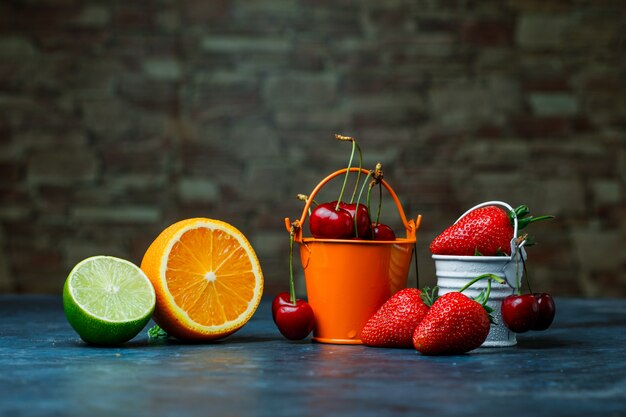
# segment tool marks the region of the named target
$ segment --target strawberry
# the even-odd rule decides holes
[[[503,279],[493,274],[483,274],[473,279],[457,292],[447,293],[436,299],[421,322],[417,326],[413,335],[413,344],[416,350],[426,355],[436,355],[459,354],[467,352],[477,348],[486,340],[490,330],[490,325],[493,320],[490,314],[494,309],[486,305],[491,291],[491,282],[495,281],[502,285],[507,285]],[[488,279],[487,289],[479,294],[475,301],[461,293],[480,279]]]
[[[430,245],[431,254],[444,255],[471,256],[476,255],[492,256],[497,255],[510,255],[510,243],[514,236],[513,220],[516,216],[518,220],[518,230],[522,229],[532,222],[551,218],[553,216],[525,217],[530,213],[528,207],[523,205],[508,213],[500,207],[491,205],[476,209],[464,216],[434,239]]]
[[[412,338],[414,331],[418,324],[428,312],[428,307],[421,298],[423,294],[419,289],[413,288],[407,288],[398,292],[394,295],[384,304],[379,309],[367,322],[361,332],[361,340],[365,345],[379,347],[388,347],[407,348],[412,346]]]
[[[413,337],[413,346],[421,353],[427,355],[461,354],[479,347],[486,339],[490,329],[490,320],[487,312],[482,305],[459,292],[450,292],[438,298],[415,330]]]

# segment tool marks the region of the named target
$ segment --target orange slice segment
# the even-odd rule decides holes
[[[221,338],[241,328],[252,316],[259,304],[263,288],[263,277],[258,259],[251,245],[242,233],[230,224],[217,220],[202,218],[182,220],[165,229],[149,247],[140,266],[154,285],[157,298],[154,319],[169,334],[182,339],[199,340],[211,340]]]

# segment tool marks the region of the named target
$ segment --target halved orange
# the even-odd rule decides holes
[[[237,229],[226,222],[205,218],[192,218],[175,223],[164,230],[149,247],[140,266],[153,284],[156,294],[156,305],[153,318],[156,323],[172,336],[185,340],[215,340],[233,333],[246,324],[258,307],[263,290],[263,276],[257,256],[245,236]]]

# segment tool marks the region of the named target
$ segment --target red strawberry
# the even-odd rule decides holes
[[[434,239],[430,246],[431,253],[442,255],[472,256],[477,252],[486,256],[496,255],[500,251],[510,255],[510,242],[513,237],[513,227],[507,214],[502,208],[495,206],[487,206],[472,211],[455,223]]]
[[[510,255],[510,243],[514,236],[513,218],[518,217],[518,230],[522,229],[532,222],[551,218],[553,216],[525,217],[530,214],[527,206],[521,205],[512,212],[508,213],[503,209],[497,206],[488,206],[479,208],[470,212],[434,239],[430,246],[431,253],[441,255],[471,256],[476,255],[492,256],[502,254]]]
[[[413,336],[414,347],[423,354],[430,355],[461,354],[479,347],[486,339],[490,329],[490,318],[483,305],[458,292],[450,292],[438,298],[434,303],[424,318],[417,327]]]
[[[421,321],[428,311],[428,308],[421,297],[422,293],[419,289],[413,288],[407,288],[398,292],[394,295],[384,304],[379,309],[368,321],[361,332],[361,340],[365,345],[379,347],[390,347],[407,348],[412,346],[412,336],[417,325]]]

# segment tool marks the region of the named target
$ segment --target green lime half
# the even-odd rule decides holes
[[[146,325],[150,319],[155,306],[156,296],[152,284],[141,269],[129,261],[109,256],[94,256],[79,262],[71,271],[65,283],[63,295],[64,310],[68,321],[85,342],[98,345],[115,345],[123,343],[135,337]]]

